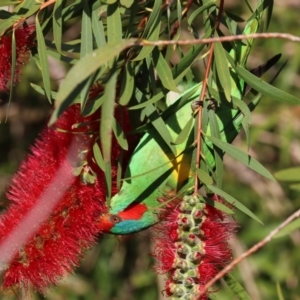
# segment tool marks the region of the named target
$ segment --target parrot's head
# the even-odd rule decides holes
[[[139,203],[133,203],[125,209],[119,212],[111,210],[107,213],[101,215],[98,222],[99,228],[101,232],[106,233],[119,234],[119,235],[132,233],[140,231],[152,225],[157,222],[158,215],[152,211],[149,210],[145,204]]]

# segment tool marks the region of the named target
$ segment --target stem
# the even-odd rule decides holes
[[[201,159],[201,139],[202,125],[202,121],[203,105],[200,105],[197,114],[198,114],[197,123],[197,130],[196,143],[197,147],[196,150],[196,166],[194,189],[194,195],[198,195],[198,189],[199,183],[197,171],[200,167]],[[200,103],[203,103],[207,88],[207,82],[213,59],[214,51],[214,43],[211,43],[210,46],[208,59],[203,80],[201,93],[199,99]],[[217,17],[215,25],[215,30],[219,27],[224,5],[224,0],[221,0]]]
[[[246,258],[264,246],[271,241],[274,236],[285,227],[295,219],[300,217],[300,209],[299,209],[291,215],[283,222],[277,227],[273,230],[262,240],[238,257],[222,270],[211,280],[205,285],[199,294],[199,296],[204,295],[207,291],[216,281],[220,279],[229,272],[238,264]]]
[[[215,37],[193,40],[167,40],[151,41],[145,40],[137,41],[135,45],[138,46],[157,46],[178,45],[183,46],[188,45],[207,44],[217,42],[224,42],[240,40],[249,39],[265,39],[276,38],[289,40],[293,42],[300,42],[300,37],[291,34],[275,32],[270,33],[254,33],[243,35],[245,34],[236,35],[232,35],[219,37]],[[127,47],[132,47],[132,44]]]

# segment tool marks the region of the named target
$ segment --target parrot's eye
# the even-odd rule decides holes
[[[119,223],[123,220],[122,219],[120,216],[116,215],[111,215],[110,217],[110,221],[115,224]]]

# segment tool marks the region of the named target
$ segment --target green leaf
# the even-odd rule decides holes
[[[92,28],[96,43],[98,47],[102,47],[106,45],[105,31],[104,30],[103,23],[101,19],[98,14],[98,10],[93,10],[92,13]]]
[[[213,180],[208,173],[202,170],[203,169],[198,169],[197,172],[198,177],[200,181],[201,182],[206,185],[210,185],[213,184]]]
[[[230,102],[231,100],[231,78],[226,57],[225,51],[221,43],[217,41],[214,45],[214,56],[216,64],[217,74],[219,80],[224,91],[227,101]]]
[[[30,83],[30,84],[34,90],[41,94],[42,95],[46,95],[45,90],[45,89],[40,86],[33,83]],[[51,99],[56,99],[57,92],[51,91]]]
[[[11,60],[11,68],[10,73],[11,71],[10,86],[11,87],[10,89],[9,98],[7,107],[6,112],[5,122],[7,122],[8,114],[10,107],[11,102],[13,97],[13,88],[15,83],[15,79],[16,61],[17,57],[16,56],[16,44],[15,29],[13,29],[12,36],[11,55],[12,53]]]
[[[101,105],[102,105],[104,100],[104,96],[102,92],[101,95],[96,98],[92,100],[87,102],[87,104],[84,108],[83,112],[81,113],[85,116],[88,116],[93,114],[96,110],[98,110]]]
[[[227,214],[233,215],[234,213],[235,212],[223,204],[217,201],[215,201],[207,197],[202,197],[202,196],[199,198],[203,199],[204,202],[213,207]]]
[[[182,130],[178,135],[176,139],[173,144],[177,145],[182,143],[187,140],[192,127],[194,123],[194,117],[191,117]]]
[[[114,117],[114,113],[116,90],[117,73],[115,71],[112,75],[105,87],[103,98],[103,103],[101,107],[100,133],[100,138],[101,146],[103,153],[104,162],[108,164],[111,160],[111,142],[112,129]]]
[[[282,181],[295,182],[299,181],[300,183],[300,167],[292,167],[294,168],[290,168],[282,170],[281,170],[275,173],[274,175],[276,179]]]
[[[296,191],[300,191],[300,183],[296,184],[293,184],[289,185],[289,188]]]
[[[193,46],[189,50],[183,57],[176,66],[173,67],[172,70],[173,77],[175,78],[175,82],[179,75],[184,73],[185,74],[189,69],[192,63],[194,63],[195,60],[201,52],[206,45],[204,44],[201,45]],[[203,38],[207,38],[211,36],[214,30],[212,29],[204,35]]]
[[[153,105],[150,105],[145,108],[145,112],[149,119],[149,120],[158,133],[160,135],[167,145],[170,148],[174,155],[176,155],[176,148],[173,144],[172,136],[171,135],[165,123],[156,110]]]
[[[244,300],[251,300],[251,298],[248,294],[235,278],[230,274],[227,274],[224,279],[225,279],[226,282],[231,291],[234,293],[237,298],[235,299]]]
[[[280,286],[279,282],[276,282],[276,287],[278,298],[280,300],[284,300],[284,297]]]
[[[155,46],[143,46],[143,47],[139,53],[133,60],[134,61],[138,61],[143,59],[150,55],[153,50]],[[156,41],[159,39],[160,29],[160,22],[159,24],[148,38],[147,40],[150,41]]]
[[[120,95],[119,104],[125,106],[128,104],[133,94],[135,81],[134,73],[132,69],[131,64],[129,61],[125,66],[124,70],[124,74],[122,77],[122,81]]]
[[[188,18],[187,21],[189,26],[192,26],[192,24],[195,18],[200,15],[203,11],[209,9],[211,7],[216,5],[216,2],[214,1],[208,1],[205,3],[203,3],[203,5],[194,11],[193,12]]]
[[[43,3],[43,2],[38,1],[34,0],[23,0],[15,9],[15,13],[16,11],[20,18],[20,20],[25,19],[35,14],[40,8]]]
[[[105,163],[99,146],[97,142],[95,143],[94,143],[93,147],[93,151],[94,157],[98,166],[102,169],[101,170],[105,171]]]
[[[148,105],[153,104],[157,102],[163,98],[169,91],[165,90],[164,90],[160,92],[153,97],[146,101],[136,105],[129,107],[130,110],[134,110],[143,108],[147,106]],[[174,81],[177,85],[178,84],[189,70],[188,68],[182,72]],[[146,124],[145,126],[147,126]]]
[[[61,53],[62,33],[62,8],[63,0],[56,0],[53,11],[53,18],[52,22],[53,26],[53,37],[57,51],[60,53]]]
[[[125,150],[128,150],[128,143],[125,135],[123,131],[121,126],[119,124],[116,119],[113,119],[112,128],[112,129],[120,147]]]
[[[92,33],[91,14],[90,8],[88,2],[89,1],[84,1],[83,4],[82,16],[81,29],[81,35],[80,54],[80,58],[82,58],[93,51],[93,37]],[[96,75],[97,74],[92,74],[95,76],[90,76],[86,83],[81,90],[80,94],[81,102],[81,108],[83,109],[85,107],[87,100],[88,102],[88,97],[90,89],[95,79]]]
[[[10,28],[14,23],[18,21],[19,17],[12,17],[6,20],[1,20],[0,25],[0,36],[2,36],[8,28]]]
[[[0,7],[11,5],[16,5],[22,2],[22,0],[12,0],[8,1],[10,0],[4,1],[6,0],[1,0]]]
[[[68,73],[61,85],[58,92],[57,97],[57,107],[52,115],[49,123],[53,124],[57,118],[62,112],[61,107],[64,101],[70,101],[68,97],[81,83],[98,69],[104,64],[111,60],[116,56],[122,51],[128,47],[134,45],[136,39],[127,39],[129,40],[124,40],[99,48],[86,56],[79,61]]]
[[[261,224],[263,224],[263,222],[254,214],[245,206],[235,198],[230,195],[224,191],[210,184],[207,184],[207,188],[211,190],[213,193],[217,194],[223,198],[229,203],[247,215],[253,219]]]
[[[290,223],[275,235],[275,238],[279,238],[290,234],[294,231],[299,229],[300,227],[300,218],[298,218]]]
[[[115,3],[107,6],[107,34],[108,44],[115,44],[116,42],[120,42],[122,39],[122,25],[120,11],[118,2]],[[108,66],[112,67],[114,61],[110,61]]]
[[[154,4],[152,8],[152,11],[150,15],[144,31],[143,36],[144,38],[148,38],[149,39],[148,35],[152,33],[159,23],[161,12],[162,0],[155,0]]]
[[[109,5],[113,4],[117,2],[117,0],[105,0],[104,3]]]
[[[120,11],[119,7],[119,3],[115,3],[107,6],[107,33],[108,43],[114,43],[122,40],[122,25]]]
[[[82,16],[81,21],[82,19],[81,26],[81,31],[80,50],[80,54],[81,58],[85,57],[88,54],[92,52],[93,48],[93,37],[92,33],[91,14],[90,8],[88,2],[89,1],[84,1],[83,4]]]
[[[251,169],[255,171],[261,175],[273,181],[275,181],[275,180],[271,173],[265,168],[256,160],[254,158],[235,147],[216,138],[205,135],[208,139],[209,139],[218,147],[222,150],[230,155]]]
[[[263,94],[264,95],[268,96],[274,100],[281,102],[285,104],[298,105],[300,105],[300,99],[297,98],[277,88],[276,88],[260,79],[242,67],[236,64],[235,63],[233,59],[228,55],[227,56],[227,57],[230,63],[238,75],[248,84],[257,91]]]
[[[36,29],[38,45],[37,46],[38,50],[42,76],[46,95],[50,103],[51,103],[51,93],[50,78],[50,74],[48,60],[45,42],[45,38],[44,38],[38,18],[38,13],[36,16]]]
[[[120,0],[121,5],[127,8],[130,8],[134,2],[134,0]]]
[[[214,154],[215,166],[216,172],[215,170],[217,186],[220,188],[222,186],[223,178],[223,161],[222,154],[218,148],[214,147]],[[220,140],[221,136],[220,135],[220,130],[216,116],[216,115],[213,109],[209,109],[208,111],[209,121],[212,137],[214,137],[219,140]]]
[[[105,98],[101,107],[100,133],[100,140],[101,148],[103,153],[103,157],[105,165],[105,173],[106,185],[107,199],[110,200],[112,193],[112,181],[111,158],[111,154],[112,138],[111,140],[114,115],[114,111],[116,94],[117,72],[114,72],[106,84],[103,97]]]
[[[153,54],[153,58],[157,73],[163,85],[166,89],[171,90],[175,92],[180,92],[176,85],[176,84],[173,78],[171,70],[167,62],[164,58],[160,51],[157,49],[155,49]]]
[[[240,100],[235,97],[232,97],[232,101],[234,105],[238,107],[243,114],[244,116],[243,115],[242,125],[246,135],[248,149],[249,151],[250,145],[250,137],[249,126],[251,122],[251,112],[248,106],[244,101]],[[263,95],[259,94],[259,95],[255,97],[260,97]]]

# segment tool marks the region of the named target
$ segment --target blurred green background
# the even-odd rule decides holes
[[[156,275],[152,270],[154,262],[151,256],[151,231],[147,231],[125,238],[111,236],[99,237],[99,243],[86,254],[75,273],[62,280],[58,286],[50,289],[45,296],[34,294],[21,294],[22,299],[51,299],[118,300],[135,299],[140,300],[163,299],[164,277]],[[286,184],[270,182],[226,156],[225,189],[248,207],[264,222],[264,226],[257,223],[243,214],[238,213],[235,217],[240,226],[232,243],[235,258],[263,238],[289,215],[300,207],[299,192],[290,190]],[[40,131],[44,127],[51,112],[51,108],[47,100],[36,93],[30,86],[31,82],[41,84],[41,79],[34,63],[30,63],[24,68],[21,82],[17,86],[8,115],[8,122],[4,122],[7,109],[7,95],[1,95],[0,112],[0,196],[2,209],[6,208],[5,188]],[[296,300],[300,299],[300,232],[296,231],[289,236],[274,240],[262,249],[240,264],[232,273],[254,300],[279,299],[276,284],[280,285],[284,299]],[[253,117],[251,127],[251,146],[250,153],[272,172],[292,166],[300,166],[300,107],[285,106],[264,97]],[[271,39],[256,41],[250,58],[249,69],[253,68],[279,52],[283,54],[281,62],[289,61],[274,85],[300,98],[300,45],[286,40]],[[300,36],[300,2],[296,0],[283,1],[277,0],[274,6],[273,18],[269,27],[270,32],[285,32]],[[53,87],[58,86],[66,71],[63,66],[50,58],[50,64]],[[246,19],[247,17],[243,1],[225,1],[225,9]],[[210,295],[211,299],[235,299],[224,282],[220,282],[223,288]],[[71,24],[66,34],[77,34],[81,24]],[[242,134],[235,142],[241,149],[248,150]],[[201,78],[203,64],[194,65],[194,71],[197,77]],[[12,292],[11,294],[0,295],[0,299],[16,299]],[[268,81],[276,71],[276,67],[263,78]]]

